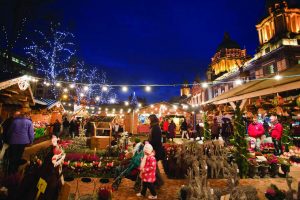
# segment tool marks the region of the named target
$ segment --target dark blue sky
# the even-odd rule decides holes
[[[230,33],[231,37],[248,50],[249,54],[253,55],[258,44],[258,39],[255,24],[261,19],[265,12],[265,0],[210,0],[206,1],[198,0],[151,0],[77,0],[75,1],[62,1],[57,4],[64,14],[64,19],[75,24],[72,31],[76,37],[79,48],[78,54],[85,62],[105,70],[108,74],[109,80],[114,84],[134,84],[181,83],[185,80],[192,82],[197,74],[204,78],[205,71],[218,45],[222,40],[225,31]],[[139,96],[144,96],[151,102],[169,99],[173,96],[179,95],[179,88],[155,88],[150,94],[134,87]]]

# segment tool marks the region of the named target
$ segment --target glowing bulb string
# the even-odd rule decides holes
[[[280,81],[281,79],[288,78],[293,78],[300,77],[300,74],[298,74],[283,76],[276,74],[278,75],[276,75],[272,77],[268,77],[253,79],[238,79],[227,81],[215,81],[209,82],[193,83],[181,84],[183,83],[165,84],[117,84],[113,84],[93,83],[84,83],[69,81],[55,81],[55,83],[70,84],[71,88],[75,88],[75,85],[79,86],[88,87],[96,86],[107,87],[120,87],[125,88],[126,86],[126,92],[129,86],[130,87],[168,87],[189,86],[195,86],[199,85],[203,87],[214,86],[214,85],[223,84],[236,83],[241,84],[249,82],[257,81],[270,80],[275,80]],[[31,80],[35,80],[37,83],[37,80],[46,80],[42,78],[32,77]],[[49,83],[46,81],[44,81],[44,83]]]

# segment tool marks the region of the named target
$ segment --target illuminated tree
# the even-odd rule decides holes
[[[37,40],[32,42],[31,46],[25,48],[26,52],[30,56],[30,60],[36,67],[37,73],[43,77],[44,77],[47,82],[52,85],[55,85],[58,80],[64,75],[66,71],[66,67],[69,62],[71,57],[75,54],[74,43],[71,41],[74,39],[74,35],[69,32],[59,30],[60,28],[59,23],[58,26],[51,24],[50,28],[49,33],[45,34],[40,31],[34,31],[37,35]],[[52,86],[55,97],[57,97],[58,93],[57,89]]]

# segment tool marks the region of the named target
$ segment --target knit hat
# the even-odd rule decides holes
[[[148,142],[146,142],[144,146],[144,149],[143,149],[145,153],[149,154],[152,153],[153,149],[152,145]]]

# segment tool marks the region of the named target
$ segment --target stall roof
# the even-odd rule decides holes
[[[16,78],[15,78],[1,82],[0,85],[0,101],[6,104],[21,104],[24,102],[29,102],[31,106],[35,104],[32,92],[30,85],[24,76]],[[24,86],[24,90],[20,89]],[[27,87],[26,88],[26,84],[29,84]]]
[[[276,75],[269,76],[262,80],[254,80],[232,89],[231,90],[208,101],[203,103],[206,104],[211,103],[218,104],[222,104],[250,98],[262,96],[292,90],[300,88],[300,65],[297,65],[294,67],[286,70],[279,75],[289,78],[283,78],[279,80],[275,80],[274,77]]]
[[[55,106],[58,106],[63,108],[63,110],[65,110],[64,107],[61,102],[53,99],[34,99],[35,103],[42,105],[47,106],[47,109],[51,109]]]

